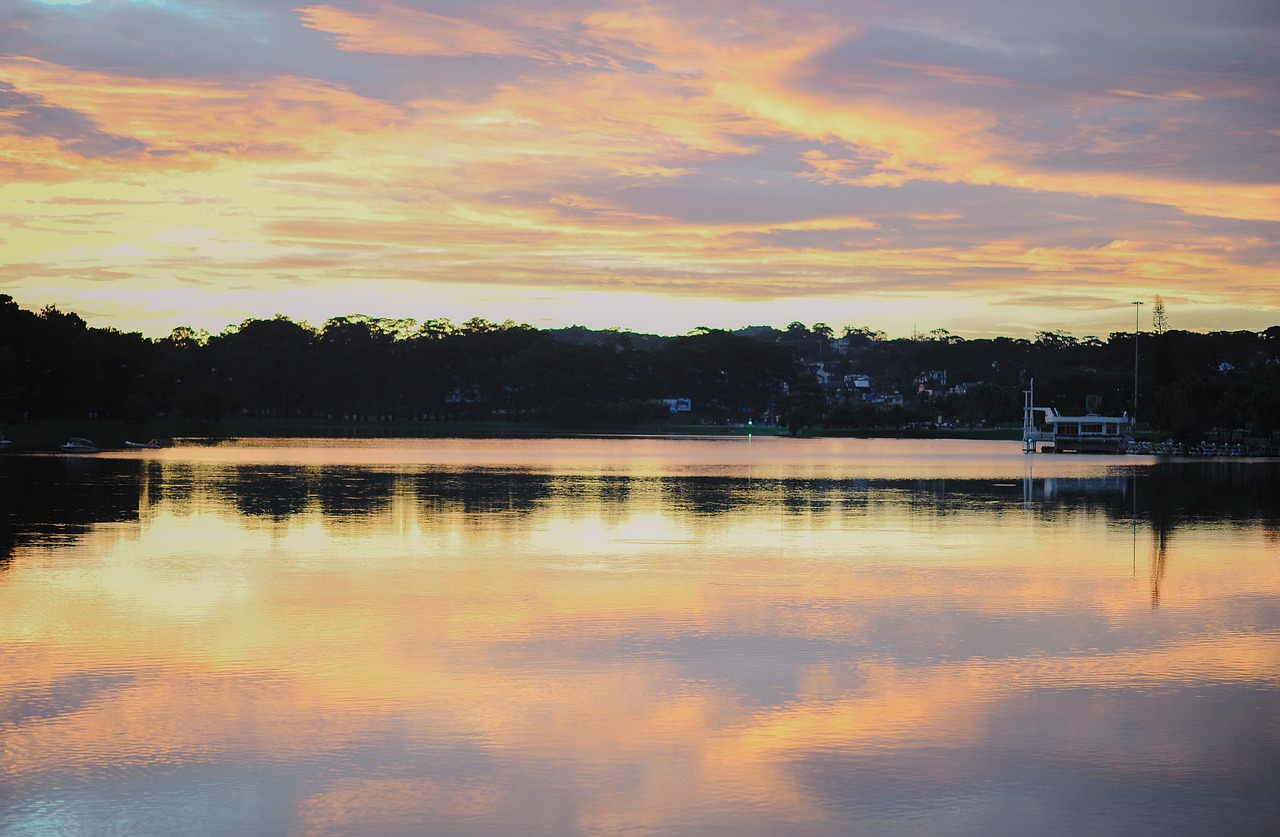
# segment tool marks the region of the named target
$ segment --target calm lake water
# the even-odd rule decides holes
[[[1280,832],[1280,462],[1259,460],[1167,461],[1136,457],[1024,456],[1018,442],[619,438],[615,439],[263,441],[88,456],[0,456],[0,835],[112,835],[1273,835]]]

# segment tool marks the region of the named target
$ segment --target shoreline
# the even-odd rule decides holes
[[[73,420],[29,421],[0,427],[0,437],[10,443],[0,447],[0,453],[55,452],[70,437],[88,437],[103,450],[126,449],[125,442],[142,442],[154,438],[170,442],[175,439],[208,440],[293,438],[306,439],[389,439],[402,438],[517,439],[628,436],[632,437],[695,436],[886,439],[944,439],[1021,442],[1021,427],[967,428],[810,428],[794,435],[787,427],[767,425],[646,423],[618,425],[596,424],[554,424],[495,421],[414,421],[250,420],[217,422],[162,420],[140,423],[122,420]],[[1259,440],[1235,443],[1246,448],[1251,456],[1276,457],[1280,448]],[[1168,438],[1155,430],[1140,430],[1132,434],[1138,442],[1156,446]]]
[[[557,425],[513,422],[415,421],[402,420],[341,422],[322,420],[271,420],[214,422],[162,421],[139,423],[108,420],[28,421],[1,427],[9,451],[54,451],[71,436],[89,437],[103,449],[125,448],[125,442],[154,439],[314,438],[318,439],[361,438],[536,438],[590,436],[775,436],[789,438],[866,438],[1019,440],[1022,432],[1017,428],[962,429],[876,428],[808,429],[794,437],[786,427],[751,425],[698,425],[651,423],[631,425]]]
[[[774,437],[786,439],[878,439],[957,440],[1021,442],[1021,427],[971,428],[807,428],[798,435],[781,426],[653,423],[629,425],[561,425],[509,422],[430,421],[389,420],[385,421],[269,420],[210,422],[161,420],[144,423],[108,420],[60,421],[36,421],[0,426],[0,437],[7,442],[0,447],[0,455],[60,453],[60,446],[70,437],[90,438],[102,451],[130,450],[125,442],[142,442],[156,437],[166,444],[204,444],[243,439],[528,439],[635,437]],[[1280,459],[1280,445],[1255,443],[1235,446],[1238,451],[1214,442],[1203,452],[1199,445],[1188,445],[1189,455]],[[1122,452],[1131,455],[1176,455],[1160,449],[1167,438],[1153,430],[1142,430],[1133,434],[1145,449]]]

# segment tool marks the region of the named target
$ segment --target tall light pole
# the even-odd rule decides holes
[[[1133,404],[1133,410],[1131,418],[1131,424],[1136,427],[1136,417],[1138,401],[1138,338],[1140,330],[1139,319],[1140,308],[1144,303],[1140,301],[1135,301],[1131,303],[1135,308],[1134,381]]]

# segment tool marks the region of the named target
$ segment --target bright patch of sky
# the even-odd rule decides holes
[[[1061,329],[1105,335],[1132,317],[1129,302],[1162,294],[1176,328],[1263,328],[1280,322],[1280,52],[1280,5],[1244,0],[1023,1],[985,0],[720,0],[711,7],[665,0],[636,5],[605,0],[313,0],[97,0],[89,10],[83,0],[0,0],[0,291],[38,308],[47,303],[159,334],[214,310],[229,322],[276,312],[322,320],[366,299],[379,316],[481,316],[551,325],[587,322],[646,330],[754,324],[827,319],[901,334],[941,327],[963,334]]]

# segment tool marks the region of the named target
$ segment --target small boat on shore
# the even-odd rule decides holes
[[[65,443],[60,446],[60,450],[65,453],[95,453],[99,452],[98,446],[92,441],[86,438],[80,437],[71,437]]]
[[[164,446],[158,438],[154,438],[146,442],[124,441],[124,447],[134,449],[159,449]]]

